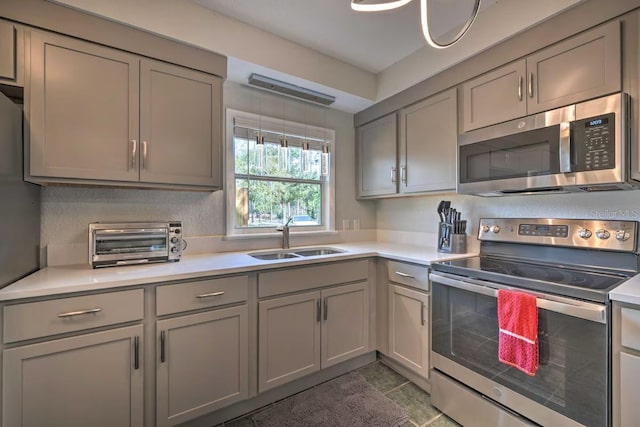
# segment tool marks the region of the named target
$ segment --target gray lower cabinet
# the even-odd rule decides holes
[[[389,355],[404,366],[427,378],[429,373],[429,332],[430,328],[429,303],[429,294],[405,288],[397,285],[389,284],[388,302],[389,318]]]
[[[621,90],[621,43],[620,22],[616,20],[575,36],[532,54],[522,59],[475,78],[463,84],[463,132],[493,124],[544,111],[601,96]]]
[[[402,109],[398,112],[384,117],[358,128],[358,198],[378,198],[399,195],[424,194],[432,192],[456,190],[457,106],[456,89],[454,88],[428,98],[420,102]]]
[[[24,68],[23,55],[24,49],[22,37],[22,29],[17,28],[13,23],[4,20],[0,20],[0,83],[15,86],[24,86],[23,78]]]
[[[276,298],[259,302],[259,371],[258,392],[264,391],[365,353],[369,350],[369,283],[366,281],[333,288]]]
[[[397,122],[396,113],[392,113],[360,127],[357,130],[358,167],[357,190],[358,197],[375,197],[396,194],[398,186],[397,159]]]
[[[430,325],[428,268],[424,266],[394,261],[387,261],[388,275],[388,350],[387,355],[402,365],[426,379],[429,375]]]
[[[26,133],[29,146],[29,169],[26,179],[36,182],[65,182],[91,184],[218,189],[221,183],[221,81],[218,77],[176,66],[146,59],[122,51],[67,37],[33,30],[29,32],[30,46],[29,86],[25,98],[25,113],[30,123]]]
[[[111,426],[143,426],[143,325],[137,325],[18,347],[3,351],[3,426],[22,427]]]
[[[245,304],[240,306],[215,310],[207,312],[158,321],[156,330],[157,346],[156,358],[157,374],[157,410],[156,425],[161,426],[173,426],[224,407],[248,397],[248,306]]]

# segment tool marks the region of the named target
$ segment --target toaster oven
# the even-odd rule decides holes
[[[153,222],[89,223],[89,263],[94,268],[110,266],[132,265],[148,263],[179,261],[182,255],[183,245],[181,221],[175,221],[161,222]]]

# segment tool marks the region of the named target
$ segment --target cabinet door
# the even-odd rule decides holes
[[[10,22],[0,20],[0,83],[14,85],[23,86],[23,50],[21,32],[19,35],[19,30]]]
[[[320,292],[310,292],[302,294],[290,296],[259,302],[259,376],[258,387],[261,392],[320,370]]]
[[[115,426],[143,426],[143,396],[142,343],[143,325],[134,326],[19,347],[3,351],[3,425],[20,427]]]
[[[157,322],[157,336],[158,348],[156,360],[157,366],[157,426],[176,425],[248,397],[248,305],[241,306],[170,319]]]
[[[388,296],[389,306],[389,355],[405,366],[426,378],[429,371],[429,296],[426,294],[390,284]]]
[[[462,87],[463,95],[463,132],[525,116],[527,112],[525,79],[526,75],[526,63],[524,59],[506,65],[464,83]]]
[[[369,348],[369,282],[363,282],[322,291],[323,305],[323,316],[321,350],[322,354],[321,365],[323,369],[367,352]]]
[[[528,114],[540,112],[604,95],[621,90],[621,38],[619,21],[614,21],[557,44],[527,57],[528,84],[532,85],[527,102]]]
[[[640,377],[640,357],[622,352],[620,354],[620,427],[628,427],[637,426],[640,419],[640,396],[637,391],[638,380]]]
[[[221,187],[222,147],[221,118],[222,80],[215,76],[173,65],[143,59],[141,66],[140,120],[142,145],[140,178],[142,182],[194,185]]]
[[[27,112],[30,123],[30,172],[31,176],[103,180],[138,181],[137,159],[134,154],[134,143],[138,138],[139,60],[133,55],[74,39],[33,31],[31,37],[30,94],[25,98]]]
[[[448,190],[456,190],[456,173],[457,129],[456,90],[452,89],[440,94],[436,95],[400,111],[400,193],[413,193]]]
[[[388,195],[397,193],[397,135],[396,114],[393,113],[358,128],[358,197],[366,197]]]

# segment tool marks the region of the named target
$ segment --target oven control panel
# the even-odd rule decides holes
[[[544,219],[540,218],[528,219],[500,218],[484,218],[480,220],[478,239],[484,241],[536,244],[551,246],[576,247],[629,252],[636,252],[637,248],[638,221],[559,219]]]

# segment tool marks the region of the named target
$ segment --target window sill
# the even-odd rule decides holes
[[[269,232],[267,233],[258,233],[236,234],[226,235],[222,237],[222,240],[240,240],[261,239],[281,237],[283,233],[279,232]],[[290,231],[290,237],[308,237],[331,236],[336,236],[340,234],[340,231],[330,230],[322,230],[320,231],[302,231],[296,232]]]

